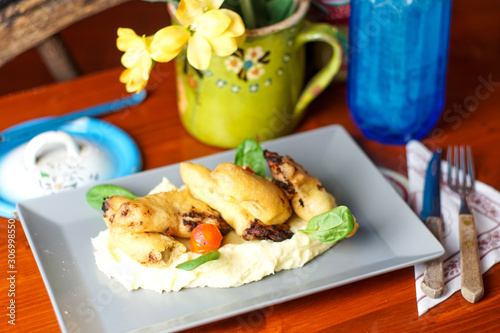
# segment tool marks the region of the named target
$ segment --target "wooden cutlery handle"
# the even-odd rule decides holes
[[[480,265],[478,253],[477,240],[475,229],[474,219],[471,214],[460,214],[459,217],[460,254],[461,276],[461,292],[464,298],[469,302],[474,303],[480,300],[484,293],[483,281],[480,269]]]
[[[425,266],[424,276],[421,284],[421,288],[424,293],[429,297],[434,298],[439,298],[443,294],[444,288],[443,264],[443,260],[442,256],[438,258],[427,262],[426,261]],[[443,223],[441,218],[435,217],[427,217],[426,224],[429,229],[439,241],[442,244],[443,227]]]

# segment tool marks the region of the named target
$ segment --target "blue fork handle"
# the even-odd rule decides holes
[[[43,132],[56,128],[70,121],[83,117],[94,117],[117,111],[140,103],[145,99],[146,95],[145,89],[140,92],[132,94],[128,96],[105,103],[70,113],[57,117],[48,117],[27,121],[5,130],[0,135],[0,142],[8,142],[28,137],[31,137]]]

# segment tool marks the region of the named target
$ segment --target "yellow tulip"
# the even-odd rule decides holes
[[[121,59],[122,65],[126,68],[122,73],[119,80],[126,85],[127,92],[139,92],[146,87],[153,64],[149,50],[153,37],[139,36],[131,29],[125,28],[118,28],[117,48],[124,53]]]
[[[171,60],[176,57],[189,40],[190,34],[188,30],[183,27],[179,26],[169,26],[162,29],[155,33],[153,40],[151,44],[151,56],[155,61],[162,62],[167,62]]]
[[[243,41],[242,37],[245,32],[245,27],[241,18],[237,13],[226,9],[219,9],[223,1],[221,0],[181,0],[176,13],[176,17],[179,22],[180,26],[172,26],[162,29],[155,34],[151,46],[151,57],[155,60],[161,62],[165,62],[174,58],[182,49],[186,43],[188,44],[187,51],[187,58],[189,63],[194,67],[200,70],[206,69],[210,62],[212,52],[220,56],[227,56],[235,52],[239,46]]]
[[[225,9],[219,9],[224,0],[181,0],[176,13],[176,17],[180,25],[174,25],[163,28],[151,36],[138,36],[132,29],[124,28],[118,28],[117,48],[124,52],[120,62],[125,68],[120,77],[120,82],[125,83],[127,92],[138,92],[146,87],[154,61],[160,62],[167,62],[176,57],[187,44],[187,58],[189,63],[197,69],[202,70],[208,68],[212,53],[222,56],[227,56],[233,54],[245,39],[245,26],[240,16],[235,12]]]

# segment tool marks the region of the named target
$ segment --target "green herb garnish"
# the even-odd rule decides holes
[[[87,191],[86,196],[86,200],[88,204],[92,207],[96,209],[101,210],[105,199],[111,196],[116,195],[123,196],[133,200],[134,199],[139,198],[126,189],[116,185],[111,185],[105,184],[103,185],[98,185],[93,187]]]
[[[320,241],[328,244],[340,241],[344,238],[351,232],[355,225],[354,219],[349,209],[345,206],[339,206],[329,211],[311,218],[308,223],[306,229],[298,230],[305,233],[311,237]]]
[[[247,138],[237,147],[234,160],[236,165],[241,166],[247,166],[251,168],[254,173],[262,177],[266,177],[266,166],[267,164],[265,159],[263,150],[259,143],[255,139]]]
[[[184,262],[176,266],[176,268],[184,270],[189,271],[193,270],[199,266],[209,261],[215,260],[219,259],[221,255],[219,251],[217,250],[213,250],[206,253],[195,259]]]

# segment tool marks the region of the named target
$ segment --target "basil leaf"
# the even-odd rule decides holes
[[[306,233],[311,237],[320,241],[328,244],[340,241],[344,238],[351,232],[355,225],[354,219],[349,209],[345,206],[339,206],[331,210],[310,219],[305,229],[299,231]]]
[[[267,164],[265,160],[263,150],[259,143],[254,139],[248,138],[243,141],[239,145],[236,150],[234,162],[236,165],[243,166],[247,166],[251,168],[254,173],[262,177],[266,177],[266,166]]]
[[[86,194],[86,200],[89,205],[97,210],[101,210],[105,199],[109,197],[114,195],[118,195],[126,197],[132,199],[132,200],[138,198],[138,196],[136,196],[126,189],[116,185],[102,184],[104,185],[97,185],[88,190]]]
[[[219,251],[217,250],[212,250],[195,259],[184,262],[176,266],[176,268],[184,270],[189,271],[193,270],[199,266],[209,261],[215,260],[219,259],[221,255]]]

